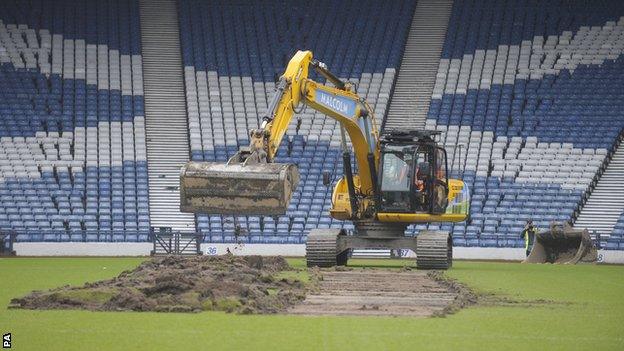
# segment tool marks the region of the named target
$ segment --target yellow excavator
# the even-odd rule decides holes
[[[339,122],[342,139],[343,175],[334,186],[329,215],[335,219],[353,221],[355,230],[352,234],[340,229],[312,229],[307,237],[306,256],[308,266],[328,267],[346,264],[351,250],[359,248],[409,249],[414,250],[418,269],[449,269],[452,264],[452,238],[450,233],[438,231],[421,231],[414,237],[405,237],[405,230],[408,224],[438,222],[460,222],[466,219],[469,209],[469,192],[463,181],[447,177],[447,152],[436,143],[436,131],[391,131],[379,136],[371,107],[356,93],[353,83],[343,81],[330,72],[324,64],[314,59],[311,51],[297,51],[277,83],[275,93],[259,128],[250,131],[250,146],[241,148],[226,164],[211,162],[189,162],[182,168],[180,184],[181,210],[185,212],[242,216],[247,215],[276,216],[286,212],[293,192],[300,180],[297,165],[274,163],[277,151],[291,121],[299,106],[305,104]],[[311,68],[334,86],[317,83],[308,77]],[[357,175],[351,167],[351,150],[354,150]],[[331,182],[331,174],[323,173],[323,182],[327,187]]]

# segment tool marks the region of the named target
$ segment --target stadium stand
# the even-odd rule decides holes
[[[180,23],[188,109],[192,160],[225,161],[242,145],[248,145],[248,130],[259,125],[259,117],[267,107],[267,99],[271,97],[276,77],[281,74],[291,56],[299,49],[308,49],[340,76],[358,83],[358,93],[365,96],[375,111],[379,124],[384,116],[416,1],[406,1],[385,3],[374,1],[325,1],[295,4],[284,1],[205,1],[181,0],[179,4]],[[239,217],[236,222],[247,232],[245,237],[252,243],[302,243],[305,239],[305,233],[314,228],[343,227],[344,223],[330,219],[327,214],[330,204],[330,190],[322,185],[322,170],[341,172],[338,125],[334,121],[307,109],[301,113],[301,130],[297,133],[294,123],[288,134],[292,144],[291,152],[284,144],[278,156],[278,162],[295,162],[302,172],[302,180],[286,215],[278,218]],[[197,228],[212,242],[230,242],[235,240],[233,218],[197,215]],[[283,16],[284,7],[290,7],[290,16]]]
[[[518,0],[493,1],[455,1],[451,17],[426,125],[443,131],[445,146],[453,151],[453,169],[472,187],[471,219],[466,224],[443,225],[441,229],[452,229],[456,246],[522,246],[518,236],[527,219],[532,219],[540,228],[546,228],[551,221],[572,221],[608,154],[613,152],[614,144],[624,125],[624,58],[622,54],[624,46],[624,4],[620,1],[554,1],[546,2]]]
[[[605,161],[604,169],[599,169],[599,178],[591,190],[591,192],[584,203],[574,224],[575,227],[582,228],[587,228],[588,230],[601,235],[609,235],[613,230],[615,225],[624,209],[624,188],[620,185],[624,183],[624,145],[621,140],[624,140],[624,133],[622,133],[616,143],[618,145],[615,151]]]
[[[613,250],[619,249],[620,250],[624,250],[624,211],[620,216],[612,232],[606,241],[606,245],[602,242],[602,247]]]
[[[452,230],[456,246],[517,247],[524,245],[518,235],[528,218],[544,229],[552,221],[574,221],[624,127],[624,2],[616,0],[587,1],[467,0],[454,3],[425,127],[442,131],[454,175],[462,177],[472,189],[471,218],[465,223],[409,227],[409,235],[422,228]],[[17,232],[19,241],[147,241],[150,227],[138,0],[95,1],[58,0],[0,1],[0,230]],[[379,125],[385,116],[417,0],[388,2],[347,0],[339,2],[291,3],[284,0],[254,1],[220,1],[178,0],[178,7],[192,160],[223,161],[248,142],[247,130],[257,127],[274,87],[274,82],[296,49],[309,49],[333,71],[355,83],[374,109]],[[322,171],[329,170],[339,177],[342,170],[337,123],[305,108],[301,113],[301,129],[289,128],[287,145],[281,148],[277,161],[298,163],[303,176],[286,216],[276,218],[196,216],[196,227],[210,243],[237,241],[235,226],[240,225],[248,243],[303,243],[310,228],[353,227],[328,217],[330,189],[322,185]],[[624,220],[621,215],[611,235],[601,240],[606,249],[624,249]],[[292,8],[292,16],[283,17],[284,7]]]
[[[35,0],[31,1],[1,1],[0,6],[0,227],[3,231],[16,231],[20,241],[128,241],[147,240],[149,220],[143,103],[143,90],[138,4],[135,0],[99,1],[56,1]]]

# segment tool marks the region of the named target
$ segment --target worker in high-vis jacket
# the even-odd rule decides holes
[[[535,240],[535,236],[537,231],[537,228],[533,225],[532,220],[528,220],[521,234],[521,239],[522,237],[525,241],[525,245],[526,255],[528,257],[532,249]]]

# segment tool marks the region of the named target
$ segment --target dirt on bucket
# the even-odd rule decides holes
[[[170,256],[154,258],[143,263],[133,270],[125,271],[115,278],[86,284],[80,287],[66,286],[46,291],[35,291],[23,297],[12,299],[10,307],[29,309],[82,309],[102,311],[146,311],[169,312],[195,312],[211,310],[250,314],[257,313],[277,313],[283,311],[305,299],[307,287],[303,279],[298,279],[300,273],[291,268],[283,257],[239,256],[225,255],[227,256],[196,256],[192,257]]]

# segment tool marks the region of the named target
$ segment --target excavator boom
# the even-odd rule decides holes
[[[304,103],[338,120],[348,133],[355,150],[357,163],[360,169],[369,169],[369,141],[377,139],[374,123],[369,122],[371,135],[364,136],[358,121],[359,116],[372,116],[369,109],[351,89],[350,85],[341,81],[327,70],[323,63],[313,60],[311,51],[299,51],[294,55],[277,85],[274,95],[262,120],[261,128],[250,131],[250,146],[241,148],[226,164],[213,162],[191,162],[182,167],[180,179],[181,211],[185,212],[239,215],[279,215],[285,213],[292,194],[299,182],[299,174],[297,166],[293,164],[281,164],[273,162],[282,139],[287,130],[298,105]],[[310,67],[317,71],[336,87],[325,86],[308,79],[308,71]],[[372,191],[373,185],[371,176],[366,172],[361,172],[362,187],[368,192]]]

